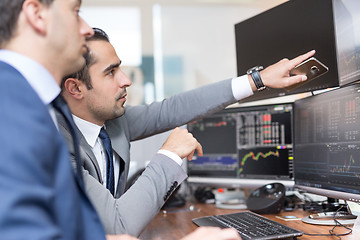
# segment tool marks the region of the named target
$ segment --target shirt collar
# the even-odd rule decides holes
[[[85,139],[89,145],[93,148],[99,135],[102,126],[97,125],[82,119],[74,115],[73,114],[73,118],[75,123],[85,138]]]
[[[61,89],[58,84],[54,78],[47,69],[40,64],[34,60],[21,54],[8,50],[0,49],[0,60],[10,65],[19,71],[24,77],[39,96],[43,103],[47,105],[53,101],[59,94]]]

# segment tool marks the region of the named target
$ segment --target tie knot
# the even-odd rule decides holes
[[[99,134],[100,139],[105,140],[105,139],[109,139],[109,135],[108,134],[104,128],[105,127],[102,127]]]

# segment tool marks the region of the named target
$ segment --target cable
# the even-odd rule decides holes
[[[344,206],[340,206],[334,214],[333,221],[334,219],[335,224],[333,228],[329,230],[329,234],[319,234],[303,233],[304,235],[313,236],[334,236],[341,240],[341,236],[345,236],[350,234],[352,233],[352,229],[342,224],[337,220],[336,221],[336,217],[338,213],[343,207]],[[336,227],[337,227],[340,226],[350,231],[346,232],[348,233],[336,234],[334,231]]]

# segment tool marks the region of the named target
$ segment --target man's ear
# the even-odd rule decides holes
[[[84,85],[82,82],[75,78],[69,78],[65,80],[64,85],[64,90],[66,93],[74,98],[79,100],[83,98],[82,85]]]
[[[28,23],[32,26],[35,31],[43,35],[46,35],[47,16],[48,14],[48,6],[45,5],[37,0],[25,0],[22,6],[22,10]]]

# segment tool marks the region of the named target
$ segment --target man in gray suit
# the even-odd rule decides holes
[[[169,130],[193,120],[201,118],[220,110],[244,97],[250,96],[262,83],[266,86],[275,88],[284,87],[306,80],[305,76],[289,76],[289,71],[302,61],[313,55],[314,51],[308,53],[291,60],[285,59],[261,71],[260,75],[260,81],[255,84],[251,76],[245,75],[241,77],[223,81],[176,95],[167,99],[144,106],[124,106],[126,99],[126,89],[132,83],[120,69],[121,62],[103,30],[95,29],[95,35],[89,39],[88,44],[90,51],[86,66],[79,72],[64,79],[62,85],[63,95],[70,107],[79,131],[86,189],[89,196],[99,214],[107,233],[126,233],[137,236],[158,212],[164,203],[175,189],[187,176],[181,166],[183,157],[191,159],[193,152],[188,149],[197,149],[201,155],[201,146],[186,130],[177,128],[172,132],[160,150],[153,158],[137,181],[128,191],[124,192],[129,166],[130,141],[136,140]],[[111,139],[115,180],[114,195],[105,187],[109,180],[106,171],[105,148],[98,135],[104,125]],[[65,125],[59,119],[60,128],[69,142],[69,147],[73,146]]]

